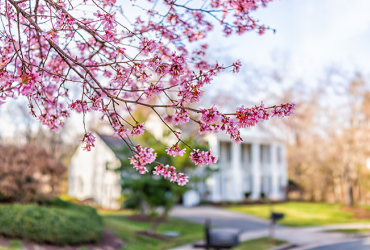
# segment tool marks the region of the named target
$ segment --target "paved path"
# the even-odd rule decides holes
[[[352,246],[356,247],[362,245],[368,247],[363,249],[370,249],[370,245],[366,245],[368,241],[361,239],[353,238],[353,236],[341,233],[329,233],[324,231],[339,229],[351,229],[370,228],[370,224],[360,223],[355,224],[347,224],[324,226],[297,228],[293,228],[277,226],[273,237],[298,245],[290,250],[328,250],[339,249],[337,250],[357,249],[357,248],[343,248]],[[242,232],[239,238],[241,242],[268,236],[268,221],[245,214],[234,212],[211,206],[201,206],[192,208],[176,207],[171,211],[170,216],[176,217],[195,222],[202,223],[205,218],[210,219],[213,226],[224,228],[236,229]],[[189,244],[172,250],[193,250],[192,244]],[[321,248],[324,247],[330,247],[335,243],[339,248]],[[360,250],[363,248],[358,248]]]
[[[367,239],[351,241],[347,242],[329,245],[312,248],[310,249],[313,250],[369,250],[370,248],[370,238],[365,238]]]
[[[210,206],[203,206],[188,208],[177,206],[170,212],[170,216],[179,218],[199,223],[203,223],[204,219],[210,219],[212,226],[223,228],[230,228],[242,231],[250,231],[263,230],[268,228],[268,221],[263,219],[258,218],[245,214],[234,212],[219,208]]]

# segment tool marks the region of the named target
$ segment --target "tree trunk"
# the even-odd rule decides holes
[[[354,205],[353,194],[353,190],[352,185],[349,184],[347,188],[347,193],[348,191],[347,198],[347,206],[353,207],[352,206]]]

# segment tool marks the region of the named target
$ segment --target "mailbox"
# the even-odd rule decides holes
[[[205,243],[203,244],[196,244],[192,245],[196,248],[215,249],[229,249],[234,247],[238,245],[239,243],[239,236],[240,232],[238,231],[233,230],[229,229],[210,229],[209,226],[209,220],[205,220]]]
[[[278,213],[272,212],[270,218],[275,225],[276,221],[280,220],[284,218],[284,214],[282,213]]]
[[[209,237],[210,245],[225,246],[234,246],[238,245],[238,233],[234,231],[225,229],[213,229],[209,230]]]

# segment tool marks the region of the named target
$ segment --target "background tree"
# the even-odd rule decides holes
[[[56,161],[42,148],[32,145],[28,145],[23,147],[5,146],[0,146],[0,199],[4,201],[25,202],[29,202],[42,201],[43,199],[50,198],[58,193],[58,178],[65,172],[66,168],[61,164]]]
[[[349,79],[341,74],[335,73],[328,75],[327,87],[317,90],[303,92],[291,91],[293,96],[306,96],[301,101],[297,101],[297,111],[295,115],[285,122],[284,127],[288,129],[289,138],[288,157],[289,175],[291,179],[305,188],[305,194],[301,193],[301,198],[314,201],[341,202],[351,206],[355,203],[366,203],[369,190],[368,182],[370,178],[369,170],[367,164],[370,154],[368,142],[369,136],[370,122],[369,118],[370,90],[368,83],[362,75],[358,74]],[[338,79],[334,83],[332,79]]]

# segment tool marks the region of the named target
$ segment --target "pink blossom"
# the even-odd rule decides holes
[[[176,172],[176,168],[172,166],[160,164],[153,169],[155,169],[153,172],[154,175],[161,175],[166,179],[167,177],[171,177],[170,180],[172,182],[176,182],[179,184],[177,185],[184,186],[189,181],[187,176],[185,174]]]
[[[176,110],[172,117],[171,116],[170,122],[174,124],[175,125],[180,125],[189,122],[190,118],[189,113],[186,109],[180,109],[180,111],[178,110]]]
[[[122,125],[118,123],[117,122],[114,126],[114,134],[119,137],[128,137],[130,134],[130,132],[128,128],[126,128]]]
[[[255,126],[258,122],[269,119],[269,113],[265,108],[263,103],[260,104],[262,105],[249,108],[244,108],[244,106],[242,106],[236,110],[236,120],[238,121],[238,125],[240,128],[251,127]]]
[[[85,112],[85,113],[89,111],[89,109],[86,101],[77,100],[73,102],[71,103],[73,104],[69,104],[69,108],[73,110],[74,110],[79,113],[84,112]]]
[[[232,72],[235,73],[239,73],[240,68],[242,65],[240,61],[238,59],[236,62],[232,64],[233,68]]]
[[[171,178],[171,181],[177,181],[177,182],[179,186],[183,186],[186,185],[187,182],[189,182],[188,176],[183,175],[185,174],[180,173],[177,177],[176,180],[172,180]]]
[[[93,134],[95,132],[86,132],[82,140],[78,141],[81,142],[83,142],[85,145],[83,149],[84,150],[91,151],[91,147],[94,147],[95,137]]]
[[[207,151],[199,151],[199,149],[195,149],[190,155],[190,158],[193,162],[194,164],[199,166],[200,167],[204,166],[205,165],[212,165],[216,163],[218,159],[218,157],[217,156],[213,156],[212,151],[213,150]]]
[[[133,165],[136,170],[139,170],[139,173],[142,174],[148,172],[147,168],[144,166],[151,163],[155,161],[157,154],[158,153],[153,153],[154,149],[152,148],[144,148],[139,145],[137,145],[135,146],[136,154],[132,157],[128,159],[130,159],[130,163]]]
[[[281,107],[274,107],[274,108],[270,113],[272,117],[276,116],[280,117],[289,116],[293,114],[293,110],[295,110],[295,104],[293,103],[288,103],[286,104],[281,104]]]
[[[174,157],[175,156],[180,155],[182,157],[186,150],[186,149],[185,147],[182,151],[179,147],[178,144],[176,144],[171,147],[166,149],[167,154]]]
[[[140,135],[144,134],[145,130],[144,123],[140,123],[142,124],[136,124],[138,125],[134,126],[131,132],[131,136],[142,136]]]
[[[148,100],[149,99],[150,99],[155,96],[159,95],[161,86],[161,84],[158,84],[156,85],[152,83],[150,85],[144,92]]]
[[[139,47],[139,48],[143,54],[143,55],[147,55],[155,51],[157,47],[157,43],[155,41],[147,39],[148,38],[144,37],[141,39],[141,43]]]
[[[201,115],[202,113],[200,120],[202,122],[209,125],[211,124],[215,124],[220,121],[221,118],[220,113],[217,109],[218,108],[213,107],[209,109],[201,109]]]

